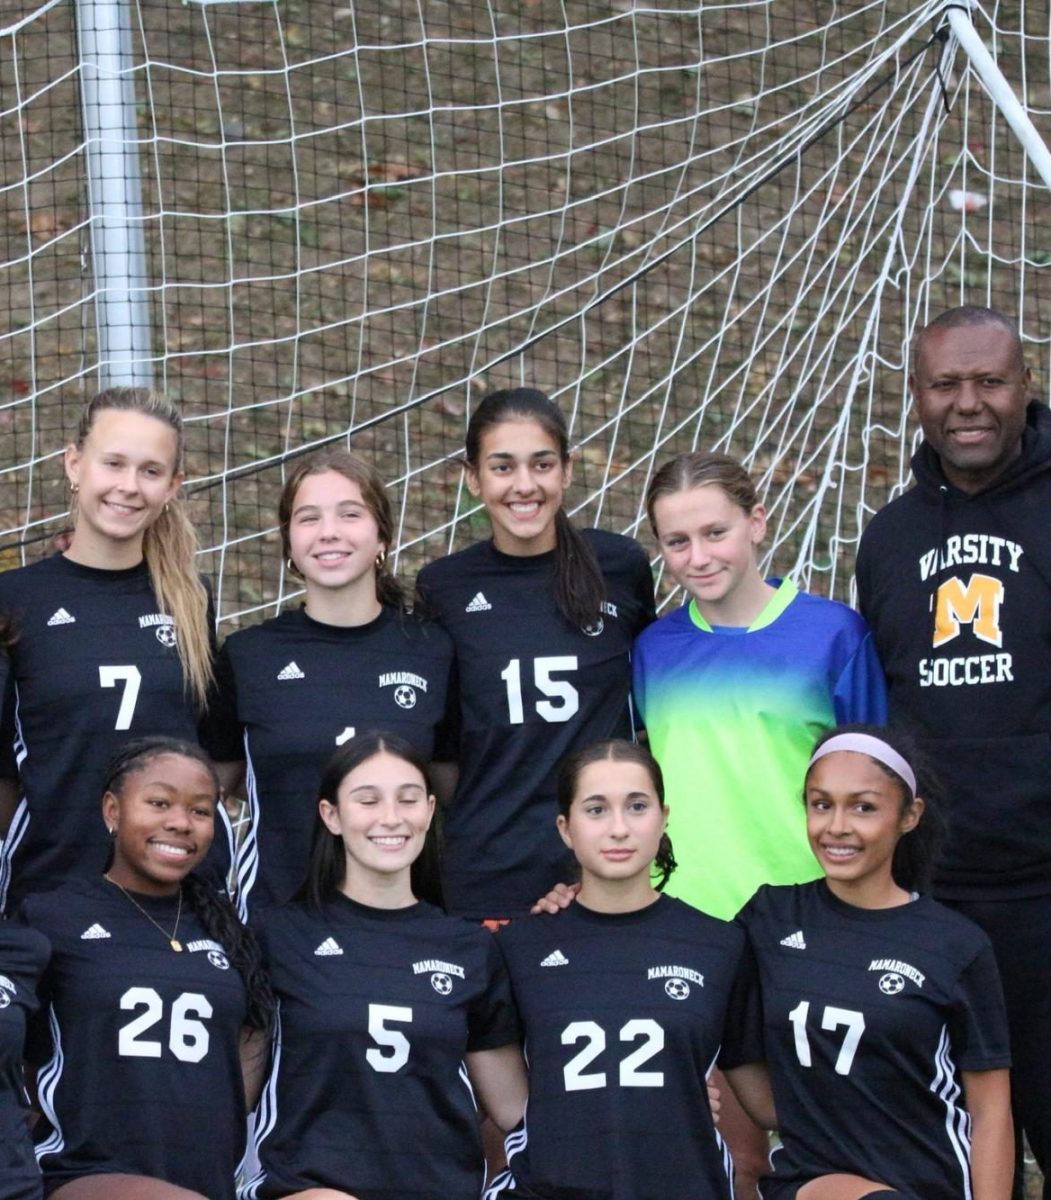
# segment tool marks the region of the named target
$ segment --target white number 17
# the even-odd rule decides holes
[[[844,1026],[846,1030],[835,1064],[835,1072],[845,1076],[849,1074],[865,1025],[863,1013],[827,1005],[822,1012],[821,1029],[830,1032]],[[812,1066],[812,1057],[806,1026],[810,1005],[809,1001],[801,1001],[789,1015],[793,1028],[796,1052],[801,1065],[808,1068]]]

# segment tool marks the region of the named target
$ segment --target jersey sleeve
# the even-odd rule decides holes
[[[763,1040],[763,1020],[758,967],[750,942],[746,935],[729,1000],[718,1062],[721,1069],[729,1069],[749,1063],[760,1062],[765,1059]],[[744,926],[736,925],[743,931]]]
[[[13,677],[10,667],[10,661],[5,653],[0,658],[0,673],[3,683],[0,693],[2,704],[0,711],[0,779],[13,780],[18,778],[18,767],[14,748],[15,738],[15,694]]]
[[[949,1020],[949,1030],[954,1056],[960,1069],[973,1071],[997,1069],[1010,1067],[1009,1039],[1005,1007],[1000,979],[991,945],[986,940],[978,953],[960,973],[956,997]]]
[[[638,549],[638,561],[635,574],[633,593],[639,607],[639,615],[637,624],[632,635],[636,636],[657,619],[654,582],[651,565],[641,545]]]
[[[27,1062],[33,1067],[37,1067],[48,1061],[53,1052],[48,1010],[52,984],[50,960],[42,964],[36,983],[37,1007],[27,1018],[24,1055]],[[36,930],[43,935],[33,910],[34,896],[23,901],[11,918],[13,922],[23,927]]]
[[[444,712],[435,730],[433,761],[446,763],[459,761],[459,755],[461,728],[459,694],[459,671],[454,657],[450,667]]]
[[[228,647],[224,644],[215,661],[215,685],[212,699],[200,725],[200,736],[201,744],[215,762],[229,762],[242,761],[245,756],[242,728],[237,716],[237,691],[235,674]]]
[[[887,700],[885,679],[871,632],[867,630],[836,681],[833,693],[833,704],[837,724],[841,725],[855,722],[881,725],[887,722]]]
[[[500,934],[482,933],[487,938],[486,959],[487,984],[468,1012],[468,1051],[495,1049],[521,1040],[521,1030],[504,956],[497,943]]]

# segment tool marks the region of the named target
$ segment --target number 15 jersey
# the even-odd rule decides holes
[[[594,549],[607,587],[601,618],[589,629],[574,629],[558,610],[553,593],[554,552],[522,557],[503,554],[488,540],[427,565],[419,575],[419,591],[454,641],[459,702],[459,784],[445,817],[442,880],[447,908],[456,914],[483,919],[525,915],[534,901],[558,882],[568,880],[573,863],[556,830],[555,771],[562,757],[599,739],[632,736],[629,706],[631,642],[654,617],[653,583],[648,561],[637,542],[616,534],[587,528],[582,532]]]
[[[1009,1066],[1008,1039],[1001,989],[991,946],[979,928],[926,896],[890,909],[864,909],[839,901],[822,880],[807,884],[761,888],[737,918],[745,926],[759,966],[764,1040],[783,1144],[771,1155],[775,1179],[795,1187],[828,1173],[855,1173],[928,1200],[956,1200],[969,1195],[970,1121],[963,1102],[960,1071],[982,1071]]]

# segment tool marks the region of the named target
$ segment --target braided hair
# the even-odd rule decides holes
[[[248,999],[247,1025],[256,1030],[269,1031],[273,1023],[275,1002],[268,977],[263,967],[258,944],[252,932],[241,922],[229,897],[195,872],[190,872],[182,881],[181,887],[187,905],[200,921],[209,936],[221,945],[231,964],[242,976]],[[219,802],[219,779],[209,758],[199,746],[176,738],[155,735],[129,740],[112,758],[106,768],[104,790],[120,798],[127,776],[144,769],[153,759],[165,755],[174,755],[191,760],[205,768],[213,782],[216,806]]]

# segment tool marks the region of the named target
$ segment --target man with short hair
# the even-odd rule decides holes
[[[925,439],[911,461],[916,486],[878,513],[863,533],[857,560],[858,605],[871,626],[887,676],[891,719],[917,737],[942,783],[951,836],[935,887],[936,895],[981,924],[993,941],[1004,985],[1012,1036],[1013,1108],[1046,1177],[1051,1169],[1051,409],[1027,398],[1031,381],[1016,326],[996,310],[968,306],[947,311],[929,323],[914,340],[909,384]]]

